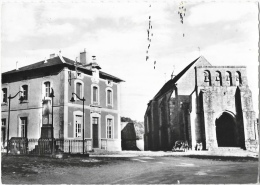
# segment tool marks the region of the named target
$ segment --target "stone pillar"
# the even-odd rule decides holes
[[[206,90],[206,91],[203,95],[204,112],[205,128],[206,145],[206,149],[210,150],[218,147],[217,143],[216,134],[216,129],[215,125],[214,118],[213,104],[214,94],[212,91],[213,90]]]
[[[253,107],[251,91],[249,90],[247,86],[242,88],[241,89],[241,106],[243,114],[244,131],[245,139],[245,145],[246,149],[249,149],[251,147],[251,143],[254,143],[255,141],[254,126],[255,116],[255,112],[253,111]]]
[[[190,118],[191,122],[190,120],[191,124],[190,122],[191,128],[191,138],[192,150],[195,150],[196,142],[197,139],[196,134],[196,124],[197,126],[196,111],[197,107],[196,105],[196,101],[195,97],[192,96],[191,99],[192,97],[192,109],[190,114]]]

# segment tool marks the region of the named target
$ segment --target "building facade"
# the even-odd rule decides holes
[[[194,149],[197,143],[203,142],[203,149],[209,150],[221,147],[237,147],[245,149],[255,150],[258,145],[258,128],[253,108],[252,97],[247,81],[246,66],[212,66],[204,57],[200,57],[191,63],[177,75],[172,77],[160,90],[149,103],[144,117],[145,133],[145,150],[171,150],[177,140],[188,141],[189,145]]]
[[[80,54],[80,61],[76,62],[67,58],[62,56],[60,52],[58,56],[51,55],[49,59],[27,66],[14,70],[6,72],[2,74],[2,100],[1,104],[2,118],[2,137],[1,139],[2,145],[6,145],[7,138],[8,112],[8,95],[14,96],[17,92],[22,91],[18,97],[11,100],[10,109],[10,120],[9,139],[13,137],[25,137],[29,139],[39,139],[41,136],[42,126],[52,124],[52,104],[53,106],[54,139],[59,139],[82,140],[84,127],[84,137],[87,145],[86,149],[91,150],[94,148],[104,148],[108,150],[121,150],[120,108],[120,84],[123,80],[101,71],[94,57],[92,61],[88,61],[86,50]],[[18,99],[23,94],[24,100],[20,103]],[[84,97],[84,122],[83,119],[83,100]],[[54,93],[53,103],[51,96],[49,96]],[[75,102],[70,101],[73,96]]]

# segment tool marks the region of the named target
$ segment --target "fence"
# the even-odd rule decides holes
[[[83,140],[77,140],[61,139],[57,139],[56,142],[56,151],[61,151],[67,153],[83,153]],[[85,152],[88,151],[92,150],[92,141],[90,140],[85,139],[84,144],[84,148]]]
[[[37,155],[46,154],[51,154],[52,150],[52,139],[28,139],[24,140],[23,138],[16,138],[14,139],[16,140],[12,139],[9,141],[10,145],[11,145],[10,150],[13,154],[39,154]],[[54,142],[54,148],[55,152],[74,153],[83,153],[83,140],[65,139],[55,139]],[[84,144],[84,152],[87,152],[92,150],[92,140],[90,139],[85,139]],[[101,149],[107,149],[107,140],[102,138],[101,143]]]

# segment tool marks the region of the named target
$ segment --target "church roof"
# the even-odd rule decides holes
[[[72,67],[75,65],[75,61],[72,60],[68,58],[61,56],[58,56],[45,60],[29,65],[22,67],[21,67],[17,70],[13,70],[6,72],[2,73],[2,75],[6,75],[29,71],[37,69],[44,69],[47,67],[56,66],[61,65],[65,67],[65,66]],[[117,82],[122,82],[123,80],[107,73],[100,71],[100,77],[105,79],[108,78],[116,81]],[[77,68],[82,70],[82,72],[91,73],[91,69],[85,68],[83,66],[82,67],[80,62]]]
[[[199,57],[192,62],[187,66],[179,73],[173,78],[169,80],[169,81],[164,84],[164,85],[155,96],[153,99],[154,100],[156,100],[163,95],[169,91],[173,90],[173,88],[179,79],[181,79],[181,78],[193,65],[199,61],[201,61],[206,62],[207,66],[210,65],[212,65],[202,56]]]

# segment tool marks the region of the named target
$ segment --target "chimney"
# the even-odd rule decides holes
[[[50,55],[50,59],[55,57],[55,53],[51,54]]]
[[[85,48],[83,52],[80,52],[80,63],[84,66],[88,64],[87,55],[86,49]]]
[[[18,60],[16,63],[16,70],[19,70],[18,65]]]

